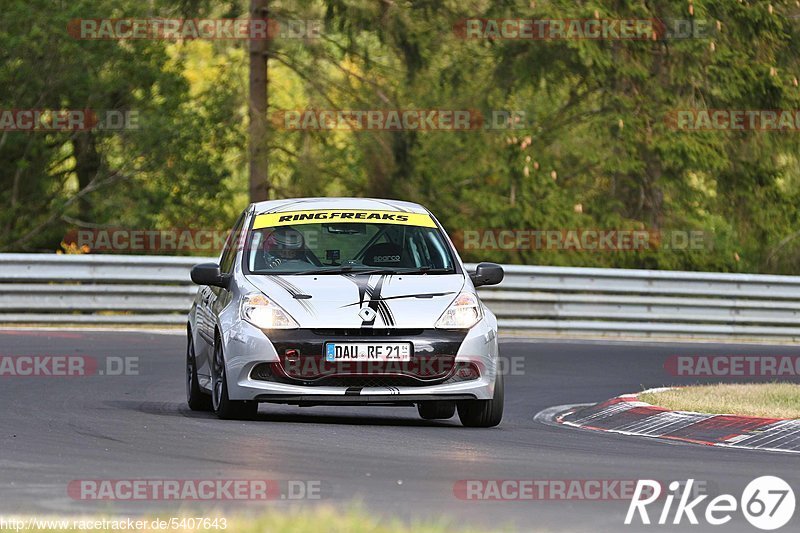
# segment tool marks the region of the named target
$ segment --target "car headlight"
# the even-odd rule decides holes
[[[241,314],[242,318],[257,327],[263,329],[294,329],[299,327],[296,321],[284,310],[265,296],[261,294],[246,295],[242,300],[241,307]]]
[[[443,329],[468,329],[475,325],[483,316],[482,308],[477,296],[469,292],[462,292],[458,296],[438,320],[435,327]]]

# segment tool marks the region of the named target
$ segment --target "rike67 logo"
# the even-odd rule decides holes
[[[687,522],[692,525],[699,525],[698,517],[703,518],[707,524],[714,526],[725,525],[740,511],[751,525],[762,530],[775,530],[784,526],[793,518],[796,504],[795,495],[789,484],[780,478],[772,476],[764,476],[751,481],[747,486],[738,500],[731,494],[722,494],[706,502],[708,495],[694,496],[692,489],[695,479],[689,479],[685,484],[675,481],[669,484],[669,492],[663,497],[661,484],[653,480],[639,480],[624,523],[630,525],[638,522],[645,525],[655,524],[662,525],[679,525]],[[658,507],[663,500],[663,506],[659,511]],[[655,511],[653,518],[648,511]]]

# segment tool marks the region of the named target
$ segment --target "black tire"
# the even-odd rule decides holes
[[[455,415],[456,406],[455,402],[449,401],[427,401],[416,404],[420,418],[427,420],[450,419]]]
[[[229,420],[248,420],[252,419],[256,416],[258,408],[258,403],[254,401],[245,401],[229,400],[226,368],[224,357],[220,343],[215,341],[214,358],[214,362],[212,366],[212,407],[214,412],[220,419]]]
[[[504,388],[503,375],[498,371],[496,379],[493,398],[490,400],[475,400],[458,402],[457,407],[459,418],[463,425],[467,427],[478,427],[485,428],[497,426],[502,421],[504,406]]]
[[[194,411],[212,411],[212,397],[200,389],[197,373],[196,357],[191,333],[188,334],[186,361],[186,395],[189,408]]]

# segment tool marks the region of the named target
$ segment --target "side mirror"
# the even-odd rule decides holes
[[[227,289],[229,284],[229,278],[221,274],[220,266],[215,263],[202,263],[194,266],[191,271],[191,279],[195,284],[213,286],[219,287]]]
[[[493,263],[481,263],[477,265],[475,272],[469,274],[471,280],[476,288],[481,286],[496,285],[500,283],[504,277],[504,271],[501,265]]]

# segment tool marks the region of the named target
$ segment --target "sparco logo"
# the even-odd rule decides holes
[[[373,260],[373,262],[378,263],[399,262],[400,260],[400,256],[398,255],[386,255],[384,256],[375,256]]]

